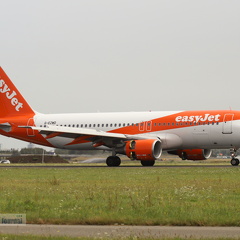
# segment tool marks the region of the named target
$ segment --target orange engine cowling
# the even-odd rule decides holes
[[[127,141],[125,147],[125,153],[130,159],[135,160],[154,160],[160,157],[162,152],[161,143],[159,140],[153,139],[145,139],[143,140],[135,140]]]
[[[184,160],[205,160],[211,156],[212,150],[210,149],[186,149],[182,150],[178,150],[174,153]],[[171,151],[170,153],[172,153]]]

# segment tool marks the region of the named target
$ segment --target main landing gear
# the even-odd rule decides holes
[[[115,156],[111,156],[107,157],[106,162],[107,166],[112,167],[116,167],[120,166],[121,162],[121,160],[118,156],[114,155]],[[150,161],[150,160],[146,161],[141,161],[142,166],[154,166],[155,162],[155,160]]]
[[[121,162],[121,159],[117,156],[109,156],[106,160],[106,162],[107,166],[111,167],[115,167],[120,166]]]
[[[155,162],[155,160],[150,160],[146,161],[141,161],[142,166],[154,166]]]
[[[231,165],[234,166],[238,166],[239,164],[239,160],[240,159],[236,158],[236,153],[237,149],[233,148],[234,149],[230,149],[230,153],[232,158],[231,161]]]

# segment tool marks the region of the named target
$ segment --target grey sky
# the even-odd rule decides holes
[[[43,0],[39,1],[25,0],[0,0],[1,13],[0,18],[0,64],[34,109],[44,113],[114,111],[177,110],[222,109],[239,109],[240,71],[240,1],[236,0],[125,0],[118,1],[110,0],[64,0]],[[22,147],[28,144],[0,137],[0,142],[5,147]]]

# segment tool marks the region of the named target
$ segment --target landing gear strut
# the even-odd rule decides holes
[[[233,148],[234,149],[230,149],[230,153],[232,158],[231,161],[231,165],[234,166],[238,166],[239,164],[239,160],[240,159],[236,158],[236,153],[237,149]]]
[[[107,166],[111,167],[115,167],[120,166],[121,162],[121,159],[117,156],[109,156],[106,160],[106,162]]]

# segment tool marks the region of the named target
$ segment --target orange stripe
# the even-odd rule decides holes
[[[162,131],[181,128],[191,127],[197,125],[206,125],[219,122],[227,121],[223,118],[227,114],[234,114],[234,120],[240,120],[240,111],[218,110],[212,110],[210,111],[187,111],[181,112],[163,117],[143,122],[144,128],[141,132],[140,129],[140,123],[138,123],[138,127],[136,124],[116,129],[109,131],[113,133],[132,134],[132,135],[151,132]],[[147,124],[150,123],[149,129],[152,129],[147,131]]]
[[[48,135],[45,137],[46,139],[53,138],[62,134],[62,132],[56,132],[52,133]]]
[[[73,145],[83,143],[92,142],[87,140],[85,140],[94,136],[89,136],[91,135],[87,136],[83,136],[76,138],[71,142],[67,144],[66,145],[66,146],[71,145]]]

